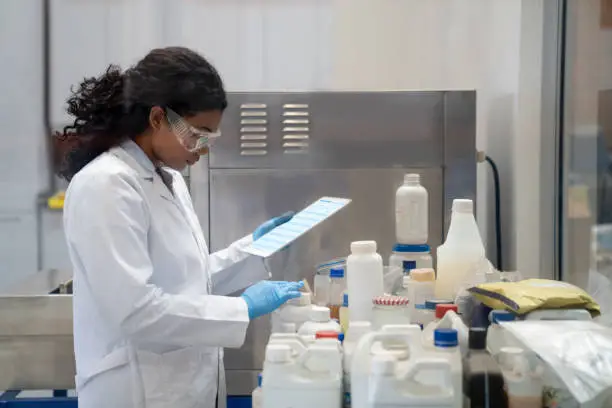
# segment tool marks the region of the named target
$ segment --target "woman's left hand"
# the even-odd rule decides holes
[[[293,212],[288,212],[280,216],[273,218],[265,222],[255,229],[253,233],[253,239],[256,240],[260,238],[271,231],[275,228],[287,222],[292,219],[295,213]]]

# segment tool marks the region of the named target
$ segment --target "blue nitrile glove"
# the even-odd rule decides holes
[[[245,301],[248,307],[249,318],[254,319],[258,317],[272,312],[289,300],[301,296],[299,289],[303,287],[303,282],[269,281],[261,281],[247,288],[241,296]]]
[[[278,217],[273,218],[265,222],[255,229],[253,233],[253,239],[256,240],[260,238],[271,231],[275,228],[287,222],[292,219],[295,213],[293,212],[288,212]]]

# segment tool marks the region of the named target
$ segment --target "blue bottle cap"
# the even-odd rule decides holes
[[[343,293],[343,302],[342,306],[344,307],[348,307],[348,293]]]
[[[514,314],[508,311],[504,310],[494,310],[491,312],[490,319],[492,323],[506,322],[513,321],[516,319],[516,318]]]
[[[455,303],[451,300],[439,299],[429,299],[431,300],[426,300],[425,305],[425,309],[435,311],[436,307],[436,305],[441,304],[453,304]]]
[[[343,342],[345,337],[344,333],[339,333],[338,335],[338,339],[341,343]]]
[[[258,387],[261,387],[262,385],[262,373],[258,373],[258,380],[257,378],[258,383]]]
[[[339,267],[335,267],[330,269],[329,276],[331,278],[343,278],[344,276],[344,269]]]
[[[436,329],[434,332],[434,345],[437,347],[447,348],[454,347],[458,347],[458,334],[457,330],[453,329]]]
[[[430,252],[430,248],[428,244],[414,245],[402,244],[396,243],[393,248],[393,252],[404,253],[425,253]]]

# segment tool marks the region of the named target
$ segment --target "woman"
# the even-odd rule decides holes
[[[241,347],[250,320],[272,311],[291,298],[299,296],[300,283],[261,281],[270,277],[261,258],[249,256],[240,250],[251,243],[254,236],[249,236],[216,253],[209,253],[185,183],[178,170],[195,163],[208,149],[210,141],[219,136],[218,127],[227,102],[221,79],[215,69],[202,57],[189,49],[175,47],[154,50],[132,68],[124,72],[112,66],[101,76],[84,80],[68,101],[68,112],[75,117],[74,123],[57,136],[60,149],[65,151],[59,173],[70,181],[65,200],[64,225],[70,255],[74,270],[74,336],[77,373],[76,381],[80,407],[211,407],[224,404],[223,347]],[[291,213],[262,224],[253,235],[258,237],[290,219]],[[240,298],[223,296],[249,286]]]

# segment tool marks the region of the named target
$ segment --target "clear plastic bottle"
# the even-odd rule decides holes
[[[341,327],[343,333],[347,333],[347,331],[349,327],[349,300],[348,293],[345,291],[343,294],[343,302],[339,312],[339,320]]]
[[[337,267],[331,269],[329,277],[330,278],[329,301],[328,306],[330,310],[332,319],[339,319],[339,311],[342,306],[343,302],[343,294],[346,289],[346,281],[344,268]]]
[[[258,373],[258,386],[253,390],[252,395],[252,408],[262,408],[263,401],[262,380],[262,373]]]
[[[473,200],[457,199],[453,201],[451,222],[445,242],[437,249],[437,268],[436,297],[455,299],[461,288],[474,283],[478,267],[485,257],[484,247],[473,212]]]
[[[396,234],[397,242],[403,244],[425,244],[428,240],[428,192],[420,183],[420,174],[405,174],[403,184],[396,192],[396,200],[395,204],[396,216]]]
[[[512,335],[499,324],[501,322],[507,322],[514,321],[517,317],[512,313],[505,310],[493,310],[490,315],[491,324],[488,329],[487,340],[487,349],[491,355],[495,356],[500,352],[501,348],[515,345],[516,343],[512,341],[513,339]]]
[[[384,294],[383,278],[383,264],[382,257],[376,252],[377,246],[375,241],[357,241],[351,243],[351,253],[347,260],[347,280],[348,292],[350,296],[350,305],[349,307],[352,320],[367,321],[372,321],[372,299],[376,296],[380,296]]]

